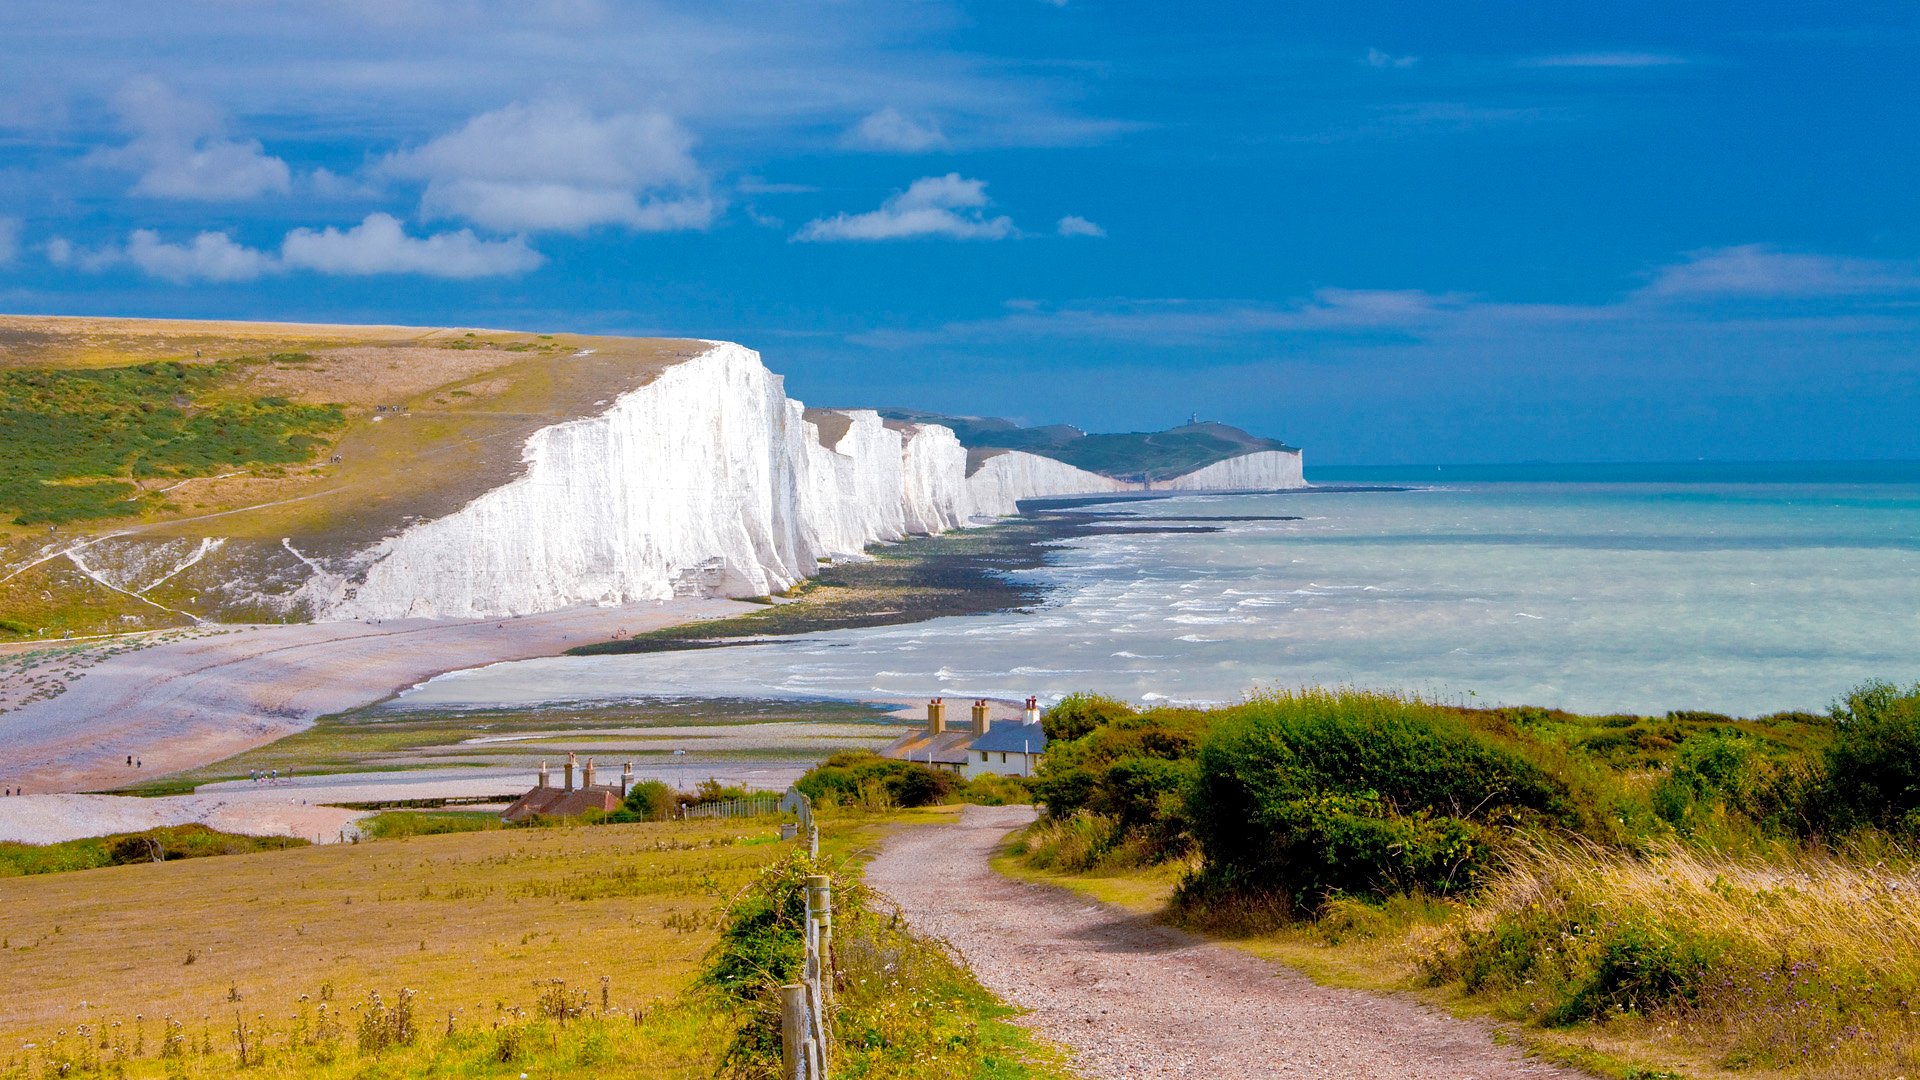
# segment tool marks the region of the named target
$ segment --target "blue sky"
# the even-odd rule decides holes
[[[1162,428],[1195,412],[1306,445],[1311,463],[1920,457],[1920,14],[1909,4],[1252,4],[832,2],[658,4],[584,0],[224,0],[138,6],[104,0],[10,0],[0,11],[0,309],[17,312],[420,323],[721,337],[755,346],[809,403],[913,406],[1118,430]]]

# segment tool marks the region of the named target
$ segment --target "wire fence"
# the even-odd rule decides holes
[[[737,818],[767,816],[782,813],[782,794],[766,793],[742,798],[694,805],[685,808],[682,816],[687,819],[712,818]]]

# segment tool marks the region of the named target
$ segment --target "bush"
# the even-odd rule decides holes
[[[796,788],[813,799],[844,804],[878,804],[902,807],[917,807],[945,802],[963,787],[963,781],[957,773],[865,752],[843,752],[832,756],[808,772],[794,784]]]
[[[623,801],[621,810],[631,816],[630,820],[649,821],[662,821],[673,817],[680,804],[680,795],[664,782],[656,779],[638,782],[629,791]]]
[[[1050,744],[1078,739],[1099,727],[1110,724],[1119,719],[1135,715],[1135,710],[1124,702],[1108,696],[1091,693],[1075,693],[1067,695],[1042,715],[1042,727]]]
[[[1826,784],[1826,815],[1836,832],[1870,825],[1904,838],[1920,837],[1920,683],[1904,691],[1887,682],[1870,682],[1860,686],[1832,708],[1836,734],[1825,754]]]
[[[1439,709],[1390,695],[1313,690],[1265,696],[1226,712],[1201,749],[1189,812],[1204,861],[1201,874],[1182,888],[1185,898],[1219,889],[1280,895],[1299,913],[1313,913],[1333,894],[1381,898],[1414,890],[1446,895],[1472,887],[1486,869],[1501,836],[1494,826],[1527,822],[1568,825],[1578,822],[1568,787],[1528,760]]]
[[[957,797],[960,802],[992,806],[1005,805],[1021,805],[1033,802],[1031,782],[1025,777],[992,773],[983,773],[976,776],[959,789]]]
[[[1758,741],[1736,730],[1712,730],[1689,738],[1679,746],[1672,769],[1655,785],[1650,797],[1655,812],[1686,835],[1694,835],[1719,810],[1734,810],[1756,820],[1772,816],[1776,769],[1765,757]]]

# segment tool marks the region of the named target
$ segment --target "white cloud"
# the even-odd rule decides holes
[[[1689,62],[1686,58],[1674,55],[1648,52],[1618,51],[1600,51],[1543,56],[1522,61],[1520,66],[1547,68],[1645,68],[1684,65]]]
[[[104,248],[92,250],[82,248],[63,237],[54,236],[45,243],[44,251],[50,264],[62,268],[73,268],[92,273],[106,269],[123,260],[123,253],[118,246],[110,245]]]
[[[1068,215],[1059,219],[1057,226],[1058,234],[1064,237],[1103,237],[1107,235],[1106,230],[1097,224],[1083,217],[1076,215]]]
[[[156,232],[142,229],[131,233],[124,251],[124,258],[147,275],[176,283],[196,281],[225,282],[251,281],[279,269],[271,255],[238,243],[225,233],[204,230],[186,244],[172,244],[162,241]]]
[[[183,98],[158,81],[141,78],[128,84],[114,99],[131,141],[124,146],[95,152],[88,159],[98,165],[136,170],[141,174],[131,190],[133,194],[169,199],[221,201],[253,198],[264,194],[285,194],[292,188],[289,168],[282,159],[266,154],[259,140],[237,140],[226,137],[224,119],[209,105]]]
[[[536,231],[578,232],[600,225],[618,225],[644,232],[706,228],[720,210],[709,191],[707,178],[691,154],[692,140],[669,115],[656,112],[595,117],[575,102],[552,100],[509,106],[471,118],[462,128],[386,158],[381,170],[397,177],[427,181],[421,209],[430,216],[461,218],[503,232]]]
[[[1643,292],[1651,296],[1683,298],[1757,296],[1835,296],[1920,290],[1920,267],[1913,263],[1789,252],[1766,245],[1752,244],[1690,252],[1682,261],[1660,269]]]
[[[466,229],[419,238],[408,236],[397,218],[376,212],[351,229],[295,229],[284,238],[281,256],[284,266],[338,275],[416,274],[435,277],[464,279],[524,273],[541,266],[545,259],[520,237],[496,241],[482,240]]]
[[[989,202],[984,190],[986,182],[951,174],[915,180],[906,191],[887,199],[879,210],[858,214],[841,214],[807,223],[793,238],[802,241],[878,241],[924,237],[999,240],[1016,234],[1010,217],[986,218],[984,211]]]
[[[154,230],[142,229],[131,232],[125,244],[85,249],[60,236],[49,239],[45,248],[49,263],[93,273],[128,265],[149,276],[175,283],[252,281],[264,276],[300,270],[339,276],[402,274],[458,279],[519,274],[538,268],[546,260],[521,237],[485,241],[467,229],[419,237],[409,236],[400,222],[389,214],[374,213],[352,228],[294,229],[285,235],[278,252],[244,245],[223,232],[203,231],[185,243],[166,242]]]
[[[19,239],[21,224],[17,218],[0,216],[0,268],[12,264],[18,257],[20,249]]]
[[[1370,67],[1404,69],[1409,68],[1418,63],[1419,57],[1410,55],[1402,56],[1395,56],[1377,48],[1369,48],[1366,57],[1366,62]]]
[[[890,106],[868,115],[846,133],[843,140],[847,145],[867,149],[906,153],[916,153],[947,147],[948,141],[936,122],[930,118],[923,121],[915,120]]]

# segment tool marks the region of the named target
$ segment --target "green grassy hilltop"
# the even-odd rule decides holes
[[[952,429],[977,460],[995,450],[1019,450],[1059,460],[1082,469],[1128,481],[1169,479],[1233,457],[1263,451],[1292,451],[1296,448],[1278,440],[1262,438],[1226,424],[1199,420],[1159,432],[1089,434],[1069,425],[1024,427],[1004,419],[988,417],[959,417],[907,409],[891,408],[879,410],[886,419],[943,425]]]

